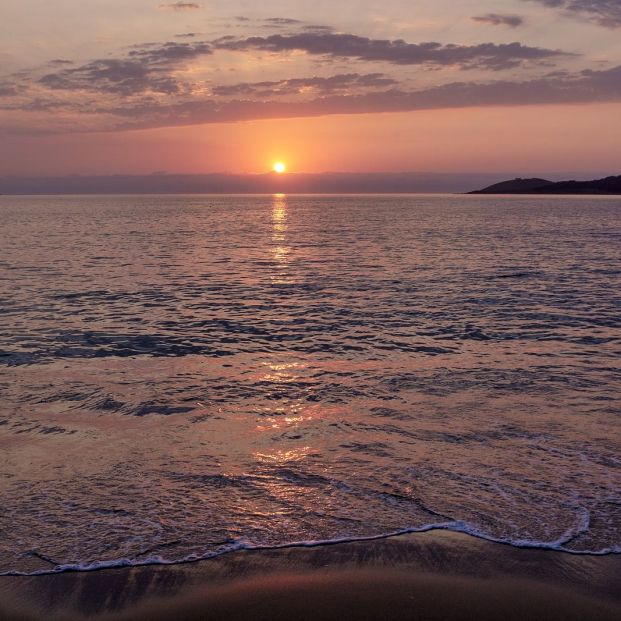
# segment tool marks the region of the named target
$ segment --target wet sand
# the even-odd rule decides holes
[[[434,620],[507,619],[574,619],[583,621],[621,618],[621,555],[581,556],[549,551],[515,548],[449,532],[434,532],[363,542],[343,543],[317,547],[237,552],[207,561],[169,566],[136,567],[32,577],[0,577],[0,619],[20,620],[101,618],[106,620],[213,619],[320,619],[396,619]]]

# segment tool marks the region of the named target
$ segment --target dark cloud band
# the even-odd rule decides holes
[[[566,14],[585,18],[602,26],[612,28],[621,28],[621,0],[524,0],[531,2],[536,2],[545,6],[562,10]]]
[[[238,39],[227,37],[215,42],[214,46],[220,49],[243,51],[259,50],[276,53],[295,51],[301,51],[311,55],[318,55],[339,58],[348,58],[371,62],[378,61],[401,65],[419,65],[458,66],[462,68],[481,68],[495,70],[513,68],[527,61],[538,61],[568,55],[561,51],[542,48],[525,46],[519,43],[501,44],[486,43],[470,46],[452,44],[446,45],[434,42],[416,44],[398,40],[377,40],[350,34],[310,32],[285,35],[276,34],[269,36]]]
[[[310,101],[297,102],[287,101],[256,101],[240,99],[225,102],[221,100],[189,101],[173,106],[161,106],[147,103],[104,111],[126,119],[113,129],[148,128],[163,126],[230,122],[277,118],[293,118],[343,114],[402,112],[421,110],[493,106],[515,106],[553,104],[600,103],[621,101],[621,66],[605,71],[584,71],[577,74],[557,74],[538,79],[515,82],[504,80],[485,83],[470,83],[458,82],[416,91],[407,91],[396,88],[354,95],[338,94],[318,97]]]

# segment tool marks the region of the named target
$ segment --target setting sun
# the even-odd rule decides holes
[[[273,167],[273,169],[276,173],[281,174],[285,172],[286,170],[286,165],[282,162],[276,162]]]

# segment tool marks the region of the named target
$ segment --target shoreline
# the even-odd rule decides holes
[[[314,619],[361,618],[393,619],[410,618],[467,619],[466,612],[482,618],[536,618],[539,610],[543,618],[614,619],[621,613],[621,554],[594,555],[578,554],[546,549],[520,548],[446,530],[425,532],[357,541],[263,549],[242,549],[208,559],[168,565],[147,565],[24,576],[0,576],[0,620],[76,619],[93,618],[112,620],[198,618],[221,619],[302,618]]]

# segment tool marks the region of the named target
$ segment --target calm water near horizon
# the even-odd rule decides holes
[[[568,197],[376,196],[276,196],[180,196],[0,197],[0,574],[180,560],[218,554],[240,548],[379,536],[400,531],[446,528],[509,543],[592,553],[621,552],[621,198]]]

